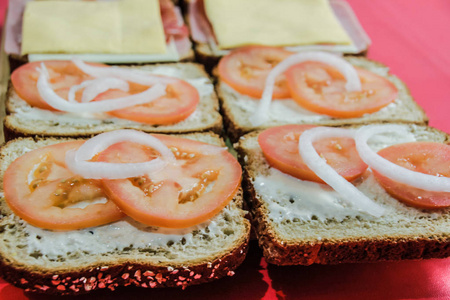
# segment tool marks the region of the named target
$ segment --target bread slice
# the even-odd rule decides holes
[[[312,112],[303,108],[293,100],[289,99],[272,101],[268,119],[262,126],[257,127],[252,125],[250,118],[256,110],[259,100],[239,93],[234,90],[228,85],[219,79],[216,88],[221,104],[222,113],[224,120],[224,126],[231,140],[236,141],[242,135],[251,131],[276,126],[288,124],[312,124],[330,126],[337,126],[357,124],[365,124],[375,122],[399,122],[423,124],[427,123],[428,119],[424,111],[413,99],[406,85],[397,77],[389,73],[389,68],[380,63],[361,57],[350,56],[344,58],[352,64],[352,65],[366,69],[386,78],[392,82],[397,88],[399,92],[398,97],[394,102],[376,112],[356,118],[336,118]]]
[[[19,136],[64,137],[86,137],[108,131],[127,128],[141,130],[147,132],[170,133],[182,133],[212,131],[221,134],[222,126],[222,119],[219,113],[219,106],[212,82],[201,65],[193,63],[178,63],[172,64],[145,65],[136,67],[141,70],[147,70],[155,74],[173,76],[184,80],[196,87],[200,95],[200,102],[195,112],[183,121],[169,125],[152,125],[116,118],[106,114],[80,116],[82,115],[60,112],[54,112],[32,107],[17,95],[12,86],[10,86],[6,104],[7,115],[4,122],[5,135],[6,141]]]
[[[118,287],[132,285],[146,288],[173,287],[184,287],[207,282],[226,276],[231,276],[244,259],[247,251],[250,228],[250,222],[244,217],[245,213],[242,209],[242,192],[239,192],[233,201],[217,215],[208,222],[179,232],[171,230],[145,226],[128,218],[110,225],[74,231],[60,232],[39,229],[30,225],[13,214],[5,202],[3,194],[0,199],[0,240],[0,274],[4,279],[17,286],[31,292],[63,295],[84,293],[100,289],[108,289],[113,290]],[[3,188],[3,174],[10,163],[19,156],[32,149],[68,140],[55,138],[41,139],[21,138],[8,142],[0,151],[0,182]],[[215,134],[197,133],[181,136],[192,139],[223,146],[222,140]],[[155,231],[161,234],[156,236]]]
[[[241,162],[245,164],[243,186],[246,192],[245,199],[249,202],[253,223],[259,243],[267,262],[278,265],[300,265],[387,261],[410,259],[443,258],[450,256],[450,209],[428,210],[407,206],[393,198],[378,184],[370,170],[354,182],[357,188],[378,204],[385,208],[383,216],[376,218],[344,206],[340,201],[321,198],[325,196],[338,199],[334,191],[326,186],[299,180],[270,167],[265,159],[257,141],[258,132],[253,132],[242,137],[236,146]],[[394,133],[373,138],[369,145],[376,150],[392,144],[413,141],[432,141],[449,144],[449,136],[433,128],[411,124],[402,126],[408,127],[409,134],[402,136]]]

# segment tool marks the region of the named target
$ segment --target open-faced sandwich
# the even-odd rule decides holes
[[[318,0],[314,1],[306,0],[211,0],[187,0],[188,21],[192,38],[195,43],[195,49],[197,60],[205,64],[207,70],[212,69],[219,59],[234,49],[251,45],[279,46],[293,51],[318,50],[352,54],[361,54],[366,52],[370,44],[370,40],[360,25],[350,6],[345,1],[337,0]]]
[[[111,130],[128,128],[142,130],[147,132],[178,133],[213,131],[221,134],[222,119],[219,113],[219,106],[213,85],[208,76],[200,65],[192,63],[145,65],[137,67],[122,67],[88,63],[76,59],[71,61],[49,61],[28,63],[15,70],[11,76],[11,83],[6,103],[5,134],[7,140],[19,136],[55,136],[76,137],[89,136]]]
[[[193,53],[188,35],[188,30],[184,22],[179,8],[174,5],[171,0],[128,0],[106,1],[66,1],[58,0],[40,1],[18,0],[9,2],[8,14],[5,26],[6,37],[5,42],[5,52],[9,55],[12,69],[25,62],[31,61],[71,59],[75,55],[84,60],[109,63],[128,63],[173,62],[193,59]]]
[[[242,137],[237,145],[240,159],[245,166],[243,185],[250,203],[255,230],[267,261],[279,265],[295,265],[328,264],[410,259],[441,258],[450,256],[450,149],[448,135],[433,128],[409,124],[378,124],[359,127],[337,128],[308,125],[287,125],[250,133]]]
[[[100,289],[113,289],[129,285],[147,288],[162,287],[184,287],[209,281],[232,274],[245,257],[250,229],[250,223],[244,216],[240,186],[241,166],[227,150],[220,138],[213,134],[200,133],[182,136],[152,135],[132,130],[120,130],[99,135],[87,141],[51,138],[39,139],[23,138],[8,142],[0,151],[1,162],[0,169],[3,193],[0,204],[1,217],[0,274],[5,280],[28,291],[51,294],[79,294]]]
[[[413,100],[406,86],[395,76],[390,74],[386,66],[362,57],[340,57],[326,52],[308,52],[294,53],[281,48],[260,46],[251,46],[236,50],[221,59],[215,74],[218,78],[216,89],[222,105],[222,110],[226,131],[234,142],[242,135],[253,130],[288,124],[312,124],[332,126],[351,124],[366,124],[374,122],[399,122],[424,124],[428,121],[425,113]]]

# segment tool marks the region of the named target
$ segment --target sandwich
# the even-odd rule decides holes
[[[433,128],[411,124],[377,124],[368,126],[335,128],[310,125],[286,125],[253,132],[242,137],[236,146],[244,171],[243,184],[247,199],[250,204],[253,223],[259,244],[267,261],[277,265],[300,265],[387,261],[411,259],[444,258],[450,256],[450,233],[449,136]]]
[[[25,62],[45,60],[61,60],[70,59],[76,55],[82,60],[110,63],[128,63],[173,62],[179,61],[192,60],[193,56],[192,46],[188,36],[188,30],[184,22],[180,9],[170,0],[157,0],[145,1],[141,0],[113,1],[29,1],[10,1],[5,29],[5,51],[9,57],[12,70]]]
[[[242,135],[254,130],[288,124],[312,124],[332,126],[378,122],[399,122],[425,124],[428,120],[422,108],[414,102],[408,89],[400,79],[389,73],[388,67],[365,58],[352,56],[342,58],[325,52],[310,52],[294,53],[281,48],[260,46],[251,46],[235,50],[222,58],[214,74],[219,78],[216,86],[226,130],[232,141],[236,141]]]
[[[200,65],[192,63],[145,65],[134,67],[122,67],[91,64],[78,60],[71,61],[54,61],[34,62],[23,65],[13,72],[6,102],[7,115],[4,122],[5,136],[7,140],[20,136],[44,136],[87,137],[107,131],[126,128],[158,133],[182,133],[212,131],[221,134],[222,120],[218,110],[218,101],[212,84],[208,76]]]
[[[224,1],[210,0],[188,0],[187,5],[187,19],[194,43],[197,60],[205,64],[207,70],[211,70],[222,56],[228,54],[230,50],[251,45],[280,46],[293,51],[316,50],[350,54],[365,54],[370,44],[370,40],[358,21],[351,8],[345,1],[328,1],[324,0],[316,1],[292,0],[275,1],[269,0]]]
[[[7,282],[31,292],[60,295],[75,295],[102,289],[114,290],[118,287],[131,285],[146,288],[173,287],[185,288],[190,285],[206,282],[225,276],[231,276],[245,257],[249,237],[250,225],[242,208],[242,192],[240,188],[241,167],[217,135],[202,133],[181,136],[151,135],[132,130],[121,130],[100,135],[90,140],[49,138],[45,139],[22,138],[8,142],[1,150],[1,176],[2,180],[1,213],[2,243],[0,247],[0,274]]]

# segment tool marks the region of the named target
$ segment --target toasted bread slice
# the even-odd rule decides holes
[[[269,166],[259,146],[257,139],[259,132],[252,132],[242,137],[236,146],[241,162],[245,164],[243,185],[246,192],[245,196],[251,208],[252,219],[260,246],[267,261],[277,265],[300,265],[387,261],[410,259],[443,258],[450,256],[450,209],[427,210],[408,206],[392,197],[379,185],[371,171],[367,170],[360,179],[353,182],[359,190],[385,209],[384,214],[378,218],[356,211],[351,207],[336,200],[335,192],[327,186],[294,178]],[[409,134],[402,136],[395,134],[381,135],[368,144],[375,149],[380,149],[392,144],[414,141],[431,141],[445,143],[450,141],[449,136],[433,128],[409,124],[402,126],[408,127]]]
[[[375,122],[398,122],[422,124],[426,124],[428,119],[424,111],[413,99],[406,85],[397,77],[389,73],[389,68],[380,63],[361,57],[351,57],[345,57],[352,65],[366,69],[386,78],[394,84],[398,90],[398,97],[394,102],[376,112],[372,113],[356,118],[338,118],[312,112],[303,108],[292,99],[278,100],[272,101],[270,108],[268,119],[262,126],[253,126],[249,118],[255,113],[259,100],[239,93],[234,90],[228,85],[219,79],[216,88],[221,105],[225,128],[231,140],[236,141],[242,135],[251,131],[276,126],[288,124],[310,124],[330,126],[337,126],[357,124],[365,124]]]
[[[0,274],[4,279],[19,287],[32,292],[61,295],[86,293],[95,290],[107,288],[113,290],[117,287],[132,285],[146,288],[163,287],[182,287],[207,282],[225,276],[231,276],[244,259],[247,251],[250,228],[250,224],[242,208],[242,192],[239,192],[233,201],[217,215],[207,222],[181,231],[165,230],[143,225],[128,218],[112,224],[80,230],[61,232],[40,229],[30,225],[12,213],[2,195],[0,199],[0,211],[1,215]],[[3,187],[3,174],[10,163],[24,153],[33,149],[68,140],[55,138],[41,139],[21,138],[8,142],[0,151],[1,162],[0,167],[1,182]],[[181,136],[217,145],[224,145],[221,139],[215,134],[198,133]]]
[[[6,140],[21,136],[62,137],[85,137],[117,129],[135,129],[147,132],[168,133],[183,133],[212,131],[221,134],[222,126],[222,119],[219,113],[219,104],[210,79],[201,65],[190,63],[179,63],[175,64],[146,65],[135,67],[143,70],[147,70],[155,74],[171,76],[182,79],[193,85],[200,93],[200,102],[195,112],[183,121],[169,125],[152,125],[116,118],[105,114],[100,117],[90,116],[82,116],[75,114],[59,112],[54,112],[33,107],[19,97],[12,86],[10,86],[6,104],[7,115],[4,122],[5,136]]]

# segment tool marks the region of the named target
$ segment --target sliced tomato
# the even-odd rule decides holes
[[[346,81],[343,75],[333,68],[325,64],[318,62],[305,62],[292,67],[285,73],[289,89],[293,99],[303,107],[311,111],[335,117],[344,118],[349,118],[360,117],[365,114],[375,112],[386,106],[397,98],[398,91],[394,84],[388,80],[367,70],[355,67],[361,80],[362,87],[362,91],[358,92],[347,92],[345,88]]]
[[[277,127],[270,128],[260,133],[258,137],[258,141],[261,148],[266,159],[271,166],[283,172],[300,179],[314,181],[323,183],[323,181],[312,171],[307,167],[299,153],[298,144],[300,135],[305,131],[316,126],[311,125],[286,125]],[[327,163],[337,171],[341,176],[350,181],[359,177],[367,169],[367,165],[360,159],[356,149],[354,140],[350,138],[328,138],[317,141],[313,144],[319,155],[326,159]]]
[[[174,78],[174,82],[167,85],[165,96],[161,97],[150,103],[127,108],[110,112],[110,114],[116,117],[154,125],[163,125],[176,123],[185,119],[194,112],[199,102],[200,97],[197,89],[185,81]],[[11,80],[14,88],[20,97],[26,101],[32,106],[44,109],[56,110],[50,106],[41,98],[37,89],[37,81],[39,77],[39,72],[35,69],[41,66],[41,62],[33,62],[24,65],[15,70],[11,76]],[[68,92],[72,86],[81,84],[83,81],[93,79],[80,70],[77,66],[70,61],[44,61],[45,64],[50,74],[50,82],[55,92],[64,99],[68,99]],[[111,89],[97,96],[94,101],[104,100],[127,96],[145,91],[150,87],[129,82],[130,88],[128,93],[117,89]],[[83,90],[79,90],[75,96],[76,101],[81,101]],[[93,65],[107,67],[106,65],[90,63]]]
[[[380,150],[378,154],[388,160],[407,169],[426,174],[438,176],[450,177],[450,146],[445,144],[429,142],[414,142],[395,145]],[[421,208],[433,209],[437,208],[450,207],[450,192],[431,192],[420,189],[401,183],[399,183],[374,171],[374,174],[379,182],[386,190],[390,194],[397,199],[409,205]]]
[[[245,95],[256,98],[261,98],[265,85],[265,81],[270,71],[280,62],[294,53],[281,48],[261,46],[250,46],[240,48],[223,57],[220,61],[218,67],[218,72],[220,79],[229,85],[238,92]],[[276,81],[273,94],[274,99],[290,98],[290,93],[287,87],[286,79],[284,75],[280,75]]]
[[[32,225],[46,229],[59,230],[72,230],[101,225],[115,221],[125,216],[112,201],[107,198],[99,181],[83,179],[69,171],[65,165],[65,152],[77,148],[84,142],[76,141],[52,145],[29,152],[15,160],[7,169],[4,176],[4,190],[6,201],[14,213]]]
[[[161,125],[177,123],[185,119],[195,111],[200,99],[197,89],[185,81],[177,79],[175,82],[167,85],[166,90],[166,95],[146,104],[134,106],[119,110],[108,112],[113,116],[138,122],[156,125]],[[107,91],[96,97],[95,101],[107,99],[112,99],[142,92],[150,87],[132,83],[130,83],[130,92],[124,92],[116,89]]]
[[[223,209],[235,195],[239,187],[241,178],[241,167],[234,157],[225,150],[195,141],[168,136],[156,136],[164,143],[171,148],[177,159],[176,164],[169,164],[160,172],[151,176],[143,176],[129,179],[103,180],[104,186],[119,207],[129,216],[145,224],[173,228],[185,228],[201,223],[211,218]],[[128,142],[124,142],[113,145],[98,155],[98,161],[117,162],[144,162],[154,158],[159,155],[146,146]]]
[[[41,63],[44,63],[49,72],[51,85],[55,92],[64,99],[68,99],[68,92],[72,86],[77,85],[86,80],[93,79],[83,72],[74,64],[70,61],[46,61],[44,62],[33,62],[23,65],[15,70],[11,75],[11,81],[14,88],[18,95],[32,106],[49,110],[55,110],[42,99],[37,89],[37,81],[39,77],[39,73],[36,69],[41,67]],[[102,64],[94,64],[92,65],[103,66]]]

